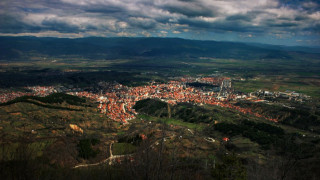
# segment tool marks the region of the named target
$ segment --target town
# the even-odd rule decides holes
[[[97,107],[102,114],[104,114],[111,119],[126,124],[130,120],[135,118],[137,113],[133,107],[137,101],[150,98],[153,99],[158,99],[172,105],[179,103],[190,103],[196,105],[213,105],[233,109],[245,114],[249,114],[257,117],[266,119],[275,122],[279,121],[273,118],[267,117],[255,112],[248,108],[242,108],[233,104],[239,100],[245,100],[255,102],[267,102],[270,100],[277,98],[284,98],[290,100],[302,101],[310,99],[311,97],[290,91],[282,92],[274,92],[258,90],[259,91],[248,93],[236,92],[232,87],[232,80],[227,77],[202,77],[198,78],[190,77],[177,77],[165,83],[150,82],[148,85],[135,87],[131,87],[125,86],[116,82],[98,82],[98,90],[93,91],[93,90],[86,91],[80,88],[66,88],[62,86],[41,86],[25,87],[26,92],[17,92],[3,91],[0,97],[0,102],[3,103],[22,96],[39,96],[43,97],[53,93],[62,92],[72,95],[88,98],[98,103]],[[210,88],[203,88],[203,86],[209,86]]]

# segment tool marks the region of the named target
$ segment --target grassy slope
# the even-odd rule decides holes
[[[67,108],[52,108],[53,105],[45,103],[40,105],[32,103],[26,102],[18,102],[3,106],[0,107],[0,117],[1,121],[0,126],[2,130],[2,134],[16,136],[20,135],[25,132],[30,133],[34,130],[38,136],[55,136],[63,134],[64,131],[68,129],[68,124],[76,124],[85,129],[85,132],[90,132],[98,128],[106,128],[109,126],[109,122],[106,117],[98,113],[96,109],[92,107],[77,106],[68,104],[67,103],[55,104],[54,107],[69,107]],[[72,110],[76,109],[77,111]]]

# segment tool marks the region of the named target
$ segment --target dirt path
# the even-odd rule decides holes
[[[79,168],[83,167],[96,166],[101,164],[105,164],[105,163],[109,162],[109,165],[113,165],[111,164],[113,163],[115,159],[123,157],[132,156],[132,154],[120,155],[113,155],[112,151],[112,147],[113,143],[111,143],[109,147],[110,157],[108,157],[108,158],[97,163],[89,164],[80,164],[73,167],[74,168]]]

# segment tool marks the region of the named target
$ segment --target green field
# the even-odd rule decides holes
[[[142,85],[152,80],[167,81],[168,77],[186,75],[196,76],[199,75],[213,75],[226,76],[234,78],[245,78],[245,81],[234,81],[234,85],[235,89],[245,92],[250,92],[262,89],[277,91],[293,90],[299,92],[318,98],[320,97],[319,87],[320,83],[320,66],[319,61],[311,58],[303,59],[290,59],[247,60],[229,59],[217,59],[213,58],[201,59],[127,59],[103,60],[97,60],[70,58],[72,59],[44,60],[36,60],[29,62],[1,62],[3,69],[4,78],[0,80],[0,86],[8,85],[13,86],[20,85],[21,81],[17,84],[13,84],[10,82],[16,82],[18,77],[24,76],[23,83],[30,84],[34,83],[43,84],[48,84],[48,81],[53,84],[74,84],[81,87],[94,85],[94,83],[105,80],[110,81],[115,80],[124,84],[133,86]],[[58,72],[71,71],[66,75],[62,76],[58,75],[59,81],[49,75],[46,82],[42,80],[43,73],[60,73]]]
[[[163,123],[170,125],[181,126],[186,127],[191,129],[200,130],[204,128],[204,126],[205,125],[201,124],[190,123],[175,119],[171,118],[159,118],[151,116],[145,115],[139,115],[138,114],[137,119],[147,120],[148,121],[152,121],[156,122]]]

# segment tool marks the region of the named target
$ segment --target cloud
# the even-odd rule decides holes
[[[142,31],[141,34],[146,37],[151,37],[151,33],[144,31]]]
[[[134,27],[146,30],[148,29],[152,29],[156,27],[156,23],[157,24],[155,20],[149,18],[137,17],[132,17],[128,19],[128,24],[130,24],[132,28],[133,27]]]
[[[160,31],[161,34],[167,34],[169,32],[165,31]]]
[[[133,37],[137,35],[134,33],[123,32],[119,32],[118,34],[117,32],[117,36],[124,37]]]
[[[166,10],[173,14],[180,14],[184,15],[188,17],[192,17],[203,16],[208,17],[217,16],[215,15],[219,12],[218,11],[214,6],[209,7],[204,5],[206,4],[198,1],[193,1],[189,0],[191,1],[166,1],[166,3],[160,4],[159,3],[160,6],[159,7],[164,9],[165,10]]]
[[[320,31],[320,1],[312,0],[217,0],[110,0],[37,0],[37,4],[32,0],[6,0],[0,2],[0,33],[14,34],[15,33],[36,33],[55,32],[61,36],[61,33],[70,34],[81,34],[85,36],[94,34],[98,36],[139,35],[143,36],[158,35],[162,36],[167,33],[161,33],[160,31],[165,30],[179,37],[180,35],[185,37],[186,33],[191,36],[199,32],[216,33],[233,32],[241,34],[251,34],[255,37],[271,34],[277,34],[294,33],[303,36],[306,34],[319,35]]]

